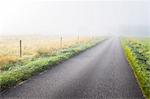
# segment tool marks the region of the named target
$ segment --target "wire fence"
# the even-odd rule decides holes
[[[74,44],[82,42],[85,42],[89,40],[89,37],[79,37],[79,34],[77,37],[73,37],[67,38],[62,36],[55,38],[57,37],[7,37],[0,39],[0,57],[9,56],[24,57],[28,57],[36,55],[38,52],[42,52],[58,50],[64,48],[65,48]]]

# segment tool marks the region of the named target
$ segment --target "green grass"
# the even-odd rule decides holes
[[[25,62],[17,64],[11,68],[7,70],[1,72],[0,77],[0,82],[1,90],[7,89],[8,88],[12,86],[14,86],[20,82],[26,80],[34,75],[39,73],[56,65],[68,59],[73,56],[78,54],[83,51],[95,45],[104,39],[94,39],[85,44],[86,43],[81,44],[77,44],[68,48],[58,51],[55,54],[47,56],[44,56],[37,58],[25,61]]]
[[[132,40],[124,39],[122,42],[125,53],[130,64],[138,81],[139,84],[145,97],[148,99],[150,99],[150,45],[148,43],[150,40],[149,41],[145,40]]]

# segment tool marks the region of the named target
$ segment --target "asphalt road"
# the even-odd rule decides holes
[[[114,39],[107,40],[100,44],[68,60],[59,65],[56,66],[50,70],[48,70],[39,75],[33,77],[21,85],[10,89],[4,93],[1,93],[1,98],[9,99],[82,99],[117,99],[143,99],[143,96],[139,87],[137,83],[130,67],[123,53],[123,51],[121,47],[119,39],[114,38]]]

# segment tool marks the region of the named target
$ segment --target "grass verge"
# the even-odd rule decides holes
[[[148,50],[145,48],[148,48],[144,46],[146,45],[140,44],[142,43],[132,41],[122,40],[122,45],[124,49],[125,54],[130,65],[134,73],[136,78],[137,78],[138,84],[139,84],[141,89],[143,93],[145,98],[148,99],[150,99],[150,78],[149,63],[148,65],[149,58],[146,57],[148,56],[147,54]]]
[[[103,40],[105,39],[95,39],[88,42],[89,43],[77,44],[75,45],[70,47],[70,48],[63,49],[59,51],[56,53],[54,54],[56,55],[52,55],[45,57],[41,57],[37,59],[37,58],[34,60],[30,61],[29,60],[27,64],[23,64],[23,66],[17,66],[10,70],[1,72],[0,77],[0,85],[1,91],[10,87],[14,86],[19,83],[25,80],[26,80],[34,75],[39,73],[55,65],[59,64],[59,63],[68,59],[75,55],[76,55],[85,50],[97,44]]]

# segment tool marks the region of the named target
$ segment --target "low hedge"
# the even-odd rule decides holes
[[[140,55],[139,53],[135,47],[134,47],[130,44],[128,44],[132,42],[123,41],[123,47],[128,60],[130,65],[131,65],[132,68],[136,77],[141,88],[144,95],[147,99],[150,99],[150,71],[147,70],[147,69],[149,65],[147,65],[147,59],[144,58],[145,55],[142,55],[145,53],[143,52],[142,51]],[[143,47],[140,49],[144,49]],[[136,47],[139,48],[141,47]]]

